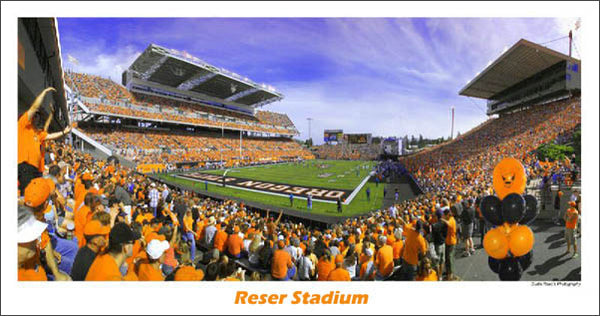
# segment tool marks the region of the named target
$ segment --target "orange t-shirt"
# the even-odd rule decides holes
[[[281,249],[277,249],[273,255],[271,273],[274,278],[281,279],[285,278],[287,274],[288,269],[292,264],[291,258],[290,254],[286,251]]]
[[[183,218],[184,226],[184,232],[191,232],[193,227],[193,217],[189,216],[187,216]]]
[[[243,239],[236,233],[229,235],[227,240],[226,242],[227,252],[232,255],[236,256],[240,253],[243,248]]]
[[[85,279],[87,281],[123,281],[124,279],[114,259],[110,254],[102,254],[104,255],[97,256],[92,264],[89,269]]]
[[[400,257],[400,255],[404,246],[404,244],[402,240],[396,240],[393,244],[392,246],[393,250],[393,256],[394,260],[399,259]]]
[[[375,263],[378,269],[383,276],[389,276],[393,271],[394,266],[393,257],[393,249],[390,245],[385,245],[379,249],[377,253]]]
[[[578,218],[579,217],[578,214],[577,210],[573,208],[569,208],[566,213],[567,219],[565,225],[567,229],[575,229],[577,224]]]
[[[43,131],[36,131],[26,112],[18,119],[18,164],[25,162],[35,167],[37,167],[40,172],[44,172],[44,160],[42,154],[42,145],[47,136],[47,133]]]
[[[416,277],[416,281],[438,281],[438,277],[436,271],[432,269],[431,269],[430,273],[426,276],[418,276]]]
[[[74,233],[78,240],[78,245],[80,248],[85,245],[85,241],[83,232],[91,213],[90,207],[83,205],[80,209],[75,211],[74,218],[74,224],[75,226]]]
[[[445,241],[446,245],[454,245],[457,243],[456,230],[456,223],[455,218],[451,216],[448,221],[447,230],[447,234],[446,239]]]
[[[220,230],[216,232],[214,239],[214,248],[218,249],[221,252],[225,251],[224,250],[226,241],[228,237],[228,235],[225,231],[221,230]]]
[[[146,259],[139,264],[139,267],[137,273],[139,281],[164,281],[164,276],[163,276],[161,271],[152,266]]]
[[[419,253],[425,254],[427,250],[427,245],[425,240],[423,236],[417,232],[413,230],[411,230],[408,235],[405,245],[404,253],[402,259],[411,265],[418,265],[418,258]]]
[[[366,261],[363,263],[361,265],[359,276],[361,279],[362,280],[365,274],[366,272],[367,274],[367,269],[369,265],[369,262],[371,262],[371,260],[367,261]],[[373,280],[375,275],[375,271],[373,269],[373,273],[365,278],[365,280]]]
[[[350,275],[348,271],[343,268],[337,268],[332,271],[329,274],[327,278],[328,281],[351,281]]]
[[[317,264],[317,267],[318,281],[326,281],[331,271],[335,269],[335,265],[332,261],[328,260],[324,260],[320,259]]]
[[[18,281],[47,281],[46,271],[40,263],[39,258],[39,250],[37,255],[26,262],[22,267],[18,268]]]

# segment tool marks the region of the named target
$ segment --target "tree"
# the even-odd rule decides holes
[[[313,141],[311,137],[309,140],[308,138],[305,142],[305,145],[309,148],[313,146]]]

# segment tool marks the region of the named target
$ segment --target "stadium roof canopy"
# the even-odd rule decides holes
[[[184,52],[159,46],[151,43],[146,49],[132,64],[129,69],[137,78],[185,91],[198,93],[230,102],[257,107],[282,99],[283,95],[275,90],[272,86],[256,83],[248,78],[218,67],[213,66],[196,57]]]
[[[535,43],[521,39],[468,83],[465,87],[460,90],[459,95],[488,99],[510,87],[559,62],[566,60],[580,62],[578,60]]]

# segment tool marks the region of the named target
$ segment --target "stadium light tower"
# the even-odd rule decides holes
[[[451,108],[451,133],[450,138],[452,141],[453,137],[454,125],[455,108],[453,105]]]
[[[309,139],[312,139],[311,134],[311,121],[314,119],[310,118],[307,118],[309,131],[308,136]]]

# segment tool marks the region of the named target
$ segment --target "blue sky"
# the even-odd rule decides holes
[[[308,136],[307,116],[313,118],[312,136],[316,143],[322,143],[323,129],[341,129],[349,133],[367,132],[383,136],[422,135],[427,138],[450,135],[450,106],[456,106],[456,130],[464,132],[485,120],[485,101],[459,96],[458,91],[479,72],[522,37],[540,44],[566,35],[576,19],[533,18],[517,19],[510,18],[486,19],[331,18],[327,19],[303,18],[183,18],[121,19],[59,18],[60,39],[65,66],[77,71],[101,75],[120,82],[120,75],[150,43],[185,51],[210,63],[248,77],[257,82],[270,84],[284,94],[284,101],[268,105],[264,109],[288,114],[301,132],[300,139]],[[546,45],[564,53],[568,52],[568,41],[564,39]],[[75,57],[80,65],[68,62],[67,55]],[[580,43],[579,34],[575,32],[575,43]],[[579,51],[574,51],[574,57],[579,58]]]

